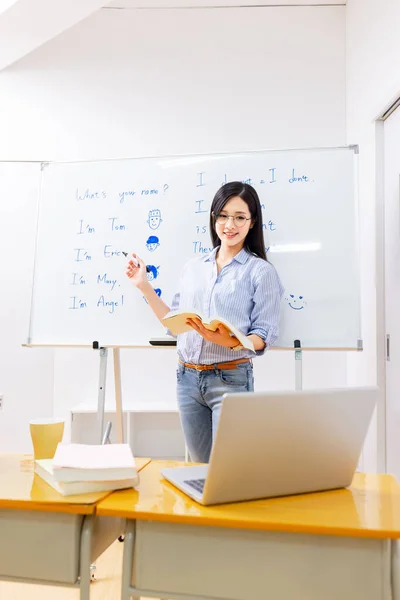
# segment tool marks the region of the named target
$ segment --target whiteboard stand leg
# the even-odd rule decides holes
[[[114,370],[115,393],[116,407],[117,438],[119,444],[124,442],[123,425],[122,399],[121,384],[120,352],[119,348],[113,348]]]
[[[112,424],[111,422],[112,421],[108,422],[105,430],[104,435],[102,439],[102,445],[104,445],[108,443],[111,443],[110,436]]]
[[[110,435],[112,424],[111,422],[108,422],[102,440],[102,445],[104,445],[108,443],[111,443],[110,439]],[[96,581],[96,563],[91,563],[90,566],[90,580],[92,581]]]
[[[295,390],[298,391],[302,390],[302,353],[301,344],[300,340],[294,340],[295,358]]]
[[[98,427],[98,435],[99,443],[102,444],[103,442],[104,418],[105,408],[105,399],[107,367],[107,362],[108,352],[107,348],[100,348],[100,363],[99,376],[98,399],[97,419]]]

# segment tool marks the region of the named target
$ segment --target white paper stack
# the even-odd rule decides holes
[[[81,444],[59,444],[53,459],[43,459],[35,461],[35,470],[46,482],[63,495],[69,495],[116,490],[137,486],[139,479],[134,459],[129,444],[86,445]]]

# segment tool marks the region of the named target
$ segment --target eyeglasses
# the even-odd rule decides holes
[[[228,221],[228,219],[232,219],[235,226],[239,228],[244,226],[246,222],[246,221],[251,220],[251,216],[250,218],[246,218],[246,217],[242,215],[230,216],[232,215],[220,214],[216,215],[213,213],[214,218],[216,223],[217,223],[221,225],[225,225]]]

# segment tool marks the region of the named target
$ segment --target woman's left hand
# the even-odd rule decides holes
[[[199,319],[195,318],[191,318],[185,322],[192,327],[196,331],[206,340],[213,343],[229,348],[231,348],[237,344],[237,340],[231,336],[228,330],[224,325],[220,324],[216,330],[217,331],[211,331],[205,327]]]

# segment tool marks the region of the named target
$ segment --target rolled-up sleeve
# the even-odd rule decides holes
[[[278,337],[279,333],[279,328],[281,301],[284,289],[276,270],[271,263],[264,263],[257,274],[254,284],[255,288],[253,299],[253,307],[250,318],[250,329],[247,335],[255,334],[261,338],[265,343],[264,349],[256,351],[256,355],[262,355],[266,351],[267,347],[273,345]]]
[[[180,292],[176,292],[178,293],[175,293],[172,299],[170,309],[172,311],[178,310],[179,309],[180,301]]]

